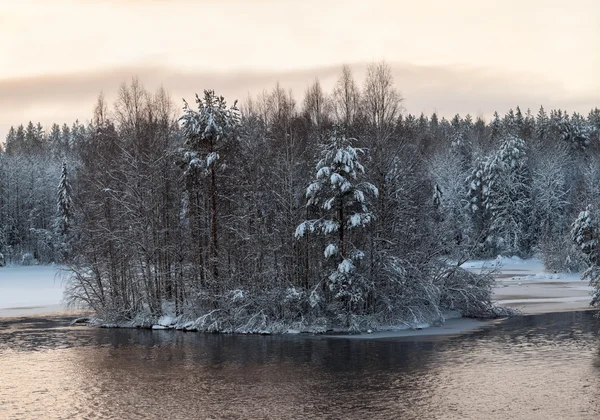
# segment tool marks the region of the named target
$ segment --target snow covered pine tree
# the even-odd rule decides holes
[[[67,166],[65,162],[63,162],[61,172],[60,181],[58,186],[57,203],[57,212],[56,229],[59,240],[59,254],[62,261],[63,261],[67,258],[69,251],[69,237],[71,226],[71,222],[73,214],[73,207],[71,186],[68,177]]]
[[[600,306],[600,250],[598,240],[600,234],[598,221],[594,214],[592,207],[588,205],[585,211],[580,212],[572,226],[571,235],[573,241],[580,249],[587,259],[588,267],[582,275],[582,280],[587,280],[593,288],[591,306]]]
[[[365,226],[374,218],[367,204],[366,194],[378,195],[377,187],[367,182],[357,182],[360,175],[364,173],[364,168],[360,163],[358,157],[359,153],[364,153],[363,149],[353,147],[352,143],[356,139],[348,139],[335,127],[322,148],[322,156],[316,167],[316,178],[308,187],[306,192],[307,206],[314,206],[321,213],[321,218],[305,221],[298,226],[295,233],[297,239],[308,233],[319,233],[330,237],[331,241],[324,250],[324,258],[333,260],[334,266],[326,279],[327,287],[333,294],[333,298],[342,302],[346,315],[350,315],[354,304],[363,300],[371,288],[357,266],[359,261],[364,257],[364,253],[355,247],[349,237],[349,233],[353,229]],[[314,302],[319,299],[310,299]]]
[[[184,114],[181,118],[183,131],[186,139],[185,144],[186,151],[184,156],[187,166],[185,176],[194,176],[200,173],[210,176],[209,193],[211,205],[210,230],[211,242],[210,246],[211,252],[211,263],[213,279],[215,280],[219,277],[218,244],[218,207],[217,198],[219,194],[216,171],[217,162],[220,158],[219,152],[223,147],[225,142],[232,139],[240,121],[240,116],[236,105],[237,101],[229,109],[223,96],[217,96],[213,90],[204,90],[204,101],[196,94],[196,102],[198,106],[198,111],[192,110],[184,100]]]

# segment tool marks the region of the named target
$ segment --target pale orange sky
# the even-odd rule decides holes
[[[398,89],[404,94],[407,113],[425,113],[489,115],[496,109],[502,113],[517,105],[537,111],[540,104],[583,112],[600,105],[600,0],[450,0],[391,1],[319,0],[121,0],[0,0],[0,139],[4,139],[8,126],[38,120],[45,124],[89,119],[95,96],[103,89],[110,100],[120,82],[137,75],[150,90],[162,83],[176,100],[212,87],[232,101],[273,86],[278,80],[300,100],[307,85],[318,76],[326,89],[331,87],[344,62],[351,65],[360,84],[366,63],[384,59],[393,67]]]

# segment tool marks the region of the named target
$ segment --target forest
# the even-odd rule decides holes
[[[371,63],[364,81],[357,83],[349,67],[344,66],[332,91],[326,93],[317,79],[307,87],[300,102],[278,82],[272,89],[238,103],[206,89],[189,102],[173,101],[163,87],[150,93],[137,78],[121,85],[115,102],[109,105],[101,93],[87,123],[42,125],[31,122],[12,127],[0,152],[0,264],[62,264],[71,272],[66,298],[72,306],[92,309],[103,321],[147,326],[168,315],[179,326],[204,331],[243,332],[344,329],[359,330],[443,321],[446,311],[460,311],[464,316],[487,317],[502,312],[491,303],[493,277],[464,271],[459,265],[468,260],[502,256],[540,257],[548,270],[584,271],[584,278],[598,287],[600,275],[600,108],[583,115],[562,110],[516,108],[493,113],[493,117],[408,115],[388,63]],[[592,303],[600,303],[599,287]]]

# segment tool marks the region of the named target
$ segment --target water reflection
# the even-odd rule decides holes
[[[459,419],[466,418],[519,419],[598,418],[600,414],[600,344],[598,324],[590,312],[521,317],[461,336],[443,338],[359,340],[329,339],[321,337],[279,337],[211,335],[166,331],[98,329],[70,326],[61,318],[33,318],[0,322],[0,418],[210,418],[348,418]]]

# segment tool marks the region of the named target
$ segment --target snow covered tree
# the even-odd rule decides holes
[[[523,131],[524,123],[525,119],[524,118],[521,110],[519,106],[517,106],[516,109],[514,122],[515,126],[515,135],[519,136],[519,137],[523,138]]]
[[[73,213],[72,191],[68,175],[67,166],[66,162],[63,162],[61,171],[60,180],[58,187],[57,202],[57,230],[60,240],[59,248],[62,255],[62,259],[66,258],[68,251],[68,239],[71,229]]]
[[[569,229],[571,222],[570,207],[571,203],[569,198],[571,186],[567,176],[569,168],[573,162],[567,147],[563,144],[557,144],[555,150],[551,150],[546,144],[544,153],[539,152],[530,161],[532,181],[531,188],[532,210],[531,231],[534,241],[542,252],[542,256],[546,269],[555,270],[568,270],[578,268],[573,263],[572,246],[565,246],[565,243],[570,244]]]
[[[490,124],[490,139],[492,144],[494,144],[499,136],[502,134],[503,129],[502,125],[502,121],[497,111],[495,111],[493,115],[493,118],[491,123]]]
[[[5,153],[12,155],[15,151],[16,146],[15,143],[17,139],[16,132],[13,126],[11,126],[5,140]]]
[[[582,275],[582,280],[587,280],[593,288],[591,306],[600,306],[600,249],[599,245],[600,227],[597,217],[592,207],[588,205],[584,211],[580,212],[572,226],[571,235],[573,241],[579,248],[586,258],[588,263],[588,267]]]
[[[580,114],[574,113],[571,119],[568,114],[564,113],[558,121],[558,129],[561,136],[562,140],[571,145],[572,149],[584,151],[590,146],[590,137],[592,130],[585,119]]]
[[[367,182],[358,182],[365,170],[358,157],[365,150],[351,146],[354,139],[348,139],[335,128],[328,140],[322,147],[322,156],[316,167],[316,178],[308,187],[306,193],[307,205],[316,207],[321,215],[319,219],[307,220],[298,226],[295,233],[297,239],[308,233],[320,233],[331,239],[324,251],[324,258],[333,260],[335,268],[327,275],[326,283],[333,296],[347,305],[345,309],[350,310],[353,303],[357,303],[365,298],[370,287],[357,266],[364,255],[363,251],[356,248],[349,235],[352,230],[365,226],[372,220],[373,216],[369,209],[367,195],[378,196],[378,188]]]
[[[436,230],[440,237],[446,253],[451,253],[459,249],[460,245],[465,245],[470,233],[470,223],[469,219],[470,209],[465,209],[467,202],[465,198],[465,186],[464,181],[467,176],[467,172],[461,162],[461,155],[455,150],[451,149],[434,157],[432,161],[430,171],[432,180],[435,184],[434,187],[433,202],[437,212]]]
[[[498,150],[486,158],[479,161],[467,180],[469,205],[473,214],[474,232],[490,251],[512,254],[527,254],[531,248],[527,238],[528,225],[527,219],[531,205],[530,198],[530,184],[525,143],[517,136],[507,135]]]
[[[213,277],[218,278],[218,212],[217,164],[220,158],[219,152],[223,149],[223,144],[234,137],[240,121],[240,115],[236,105],[237,101],[229,109],[223,96],[217,96],[213,90],[204,90],[204,100],[196,94],[197,111],[191,109],[185,100],[184,113],[181,118],[183,131],[185,138],[185,159],[187,166],[186,173],[188,177],[202,174],[210,176],[209,189],[209,194],[211,205],[211,262]]]
[[[486,203],[489,180],[489,175],[486,171],[486,160],[479,158],[475,163],[474,167],[469,175],[465,179],[467,187],[467,210],[471,213],[474,238],[477,245],[478,251],[481,252],[487,236],[489,227],[489,218]]]
[[[511,254],[528,254],[530,246],[527,242],[528,220],[530,205],[530,185],[528,177],[527,158],[525,144],[522,139],[510,135],[503,143],[500,149],[487,162],[485,170],[487,174],[487,187],[484,193],[486,207],[489,211],[492,219],[490,227],[490,235],[488,239],[494,242],[499,251]]]
[[[517,125],[516,116],[514,110],[511,108],[505,115],[502,121],[502,123],[503,129],[506,134],[511,134],[516,135],[517,129]]]
[[[462,169],[468,168],[471,162],[472,158],[472,145],[466,135],[465,130],[461,124],[453,125],[450,141],[451,148],[459,162]],[[459,117],[457,115],[455,118]]]
[[[542,142],[546,137],[548,133],[549,129],[549,119],[547,114],[541,105],[539,111],[536,117],[535,128],[535,133],[538,141]]]
[[[59,186],[58,187],[57,204],[58,218],[59,216],[58,231],[60,235],[67,235],[70,231],[73,208],[71,186],[68,177],[67,165],[63,162],[62,166]]]

